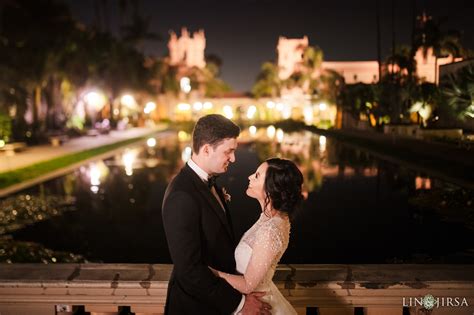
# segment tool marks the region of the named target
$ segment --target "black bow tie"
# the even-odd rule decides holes
[[[213,175],[215,176],[210,176],[208,177],[208,181],[207,183],[209,188],[211,188],[216,185],[216,181],[218,176]]]

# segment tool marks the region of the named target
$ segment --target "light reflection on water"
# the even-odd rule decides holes
[[[303,263],[373,263],[396,262],[474,262],[469,240],[473,237],[472,216],[472,193],[423,174],[377,159],[365,152],[352,149],[332,139],[306,132],[286,133],[271,126],[256,132],[258,142],[250,130],[242,134],[242,141],[236,153],[237,161],[219,181],[232,196],[231,210],[237,238],[252,224],[259,214],[258,203],[244,195],[249,176],[263,160],[273,156],[288,158],[296,162],[304,175],[307,199],[302,210],[293,223],[290,246],[282,262]],[[55,196],[68,199],[67,208],[56,202],[39,208],[43,212],[33,213],[24,224],[4,220],[4,234],[13,235],[14,241],[34,241],[54,250],[81,254],[91,261],[115,262],[170,263],[161,220],[161,205],[166,185],[190,156],[189,134],[181,133],[155,139],[156,143],[128,148],[111,158],[87,164],[67,175],[32,188],[15,196],[0,201],[10,213],[0,212],[0,216],[12,218],[11,209],[4,205],[21,199],[26,194],[33,196]],[[466,220],[471,214],[471,221]]]

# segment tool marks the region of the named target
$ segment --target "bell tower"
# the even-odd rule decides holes
[[[199,30],[198,32],[194,32],[191,37],[186,28],[182,28],[180,37],[178,38],[175,32],[171,31],[170,34],[170,38],[168,45],[170,60],[170,65],[179,65],[190,68],[193,67],[203,68],[206,66],[204,54],[206,43],[205,35],[203,30]]]

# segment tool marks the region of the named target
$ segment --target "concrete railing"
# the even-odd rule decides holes
[[[431,293],[440,303],[432,309],[431,314],[457,314],[474,315],[474,265],[280,265],[274,279],[277,286],[297,310],[299,314],[317,314],[322,315],[349,314],[384,315],[428,314],[421,305],[423,297]],[[0,315],[53,314],[73,314],[80,311],[89,312],[96,315],[103,314],[133,313],[138,314],[163,314],[168,279],[171,271],[172,265],[116,264],[55,264],[51,265],[31,264],[2,264],[0,268]]]

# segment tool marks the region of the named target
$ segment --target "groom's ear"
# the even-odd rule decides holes
[[[208,156],[210,152],[210,144],[206,144],[208,143],[205,144],[202,146],[200,151],[202,151],[200,152],[206,156]]]

